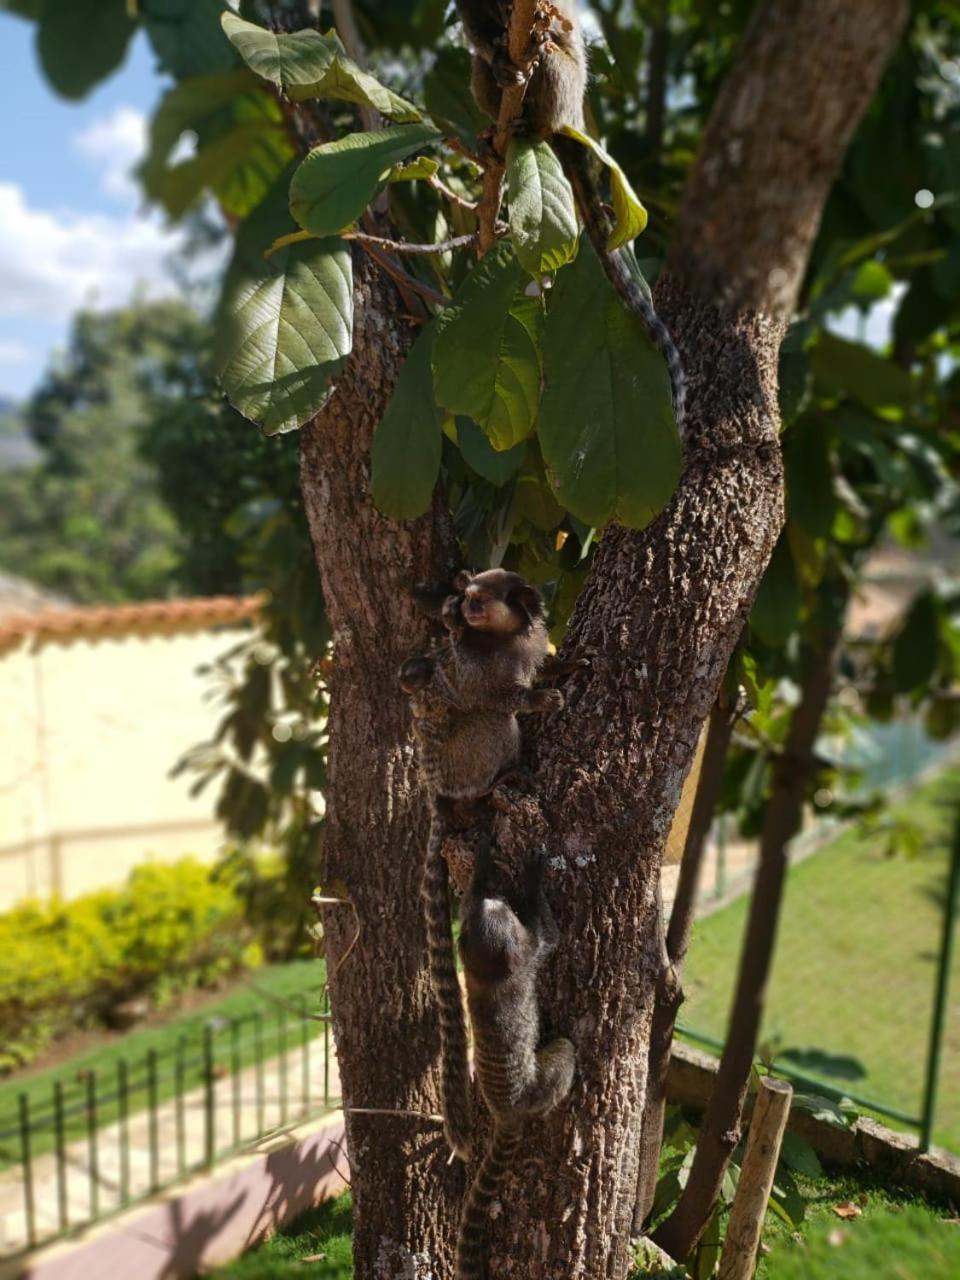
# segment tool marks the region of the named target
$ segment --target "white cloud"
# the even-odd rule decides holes
[[[129,106],[119,106],[109,115],[96,118],[72,139],[73,147],[99,171],[102,191],[107,195],[132,206],[139,200],[139,190],[132,174],[134,168],[144,156],[147,144],[147,120],[143,113]]]
[[[54,212],[30,208],[19,184],[0,182],[0,316],[32,316],[64,321],[80,306],[110,307],[126,305],[135,287],[141,286],[149,296],[167,295],[178,292],[165,262],[181,241],[181,233],[164,227],[158,215],[127,214],[121,215],[82,214],[70,211]]]
[[[22,364],[33,359],[35,355],[33,349],[26,344],[18,341],[8,341],[0,340],[0,364]]]
[[[865,344],[877,350],[885,350],[892,340],[893,324],[906,287],[901,281],[893,285],[889,296],[873,304],[865,313],[855,306],[850,306],[827,317],[826,326],[833,333]]]

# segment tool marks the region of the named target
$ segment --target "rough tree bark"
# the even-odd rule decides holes
[[[800,828],[808,781],[814,766],[814,748],[828,703],[842,637],[840,628],[823,636],[820,646],[808,652],[800,700],[794,712],[781,755],[774,762],[771,792],[761,835],[758,866],[746,925],[726,1042],[711,1097],[702,1122],[697,1148],[685,1188],[675,1209],[655,1233],[655,1241],[675,1258],[686,1259],[699,1240],[717,1200],[730,1156],[740,1141],[743,1110],[749,1086],[773,955],[788,861],[789,842]]]
[[[782,471],[777,440],[776,358],[832,177],[905,17],[906,0],[770,0],[760,6],[714,113],[656,298],[685,358],[690,381],[688,466],[670,508],[644,534],[607,530],[571,625],[571,642],[596,652],[591,671],[567,683],[568,704],[540,737],[537,792],[506,805],[496,821],[499,849],[519,866],[534,844],[552,853],[549,888],[564,938],[544,987],[546,1015],[579,1046],[575,1092],[553,1120],[538,1127],[526,1157],[504,1188],[504,1212],[494,1225],[491,1273],[505,1280],[623,1277],[627,1270],[652,1007],[663,961],[654,924],[661,851],[682,782],[782,519]],[[375,514],[368,490],[368,445],[407,343],[390,290],[363,268],[358,271],[359,315],[354,356],[333,400],[303,438],[303,492],[337,645],[331,703],[326,881],[341,881],[358,909],[360,940],[338,970],[355,931],[349,907],[325,912],[338,1053],[346,1105],[435,1113],[437,1023],[431,1014],[417,892],[425,831],[421,808],[411,805],[412,773],[404,710],[393,685],[395,658],[423,638],[402,597],[407,582],[446,555],[437,519],[398,527]],[[348,1111],[357,1275],[365,1280],[447,1276],[459,1174],[445,1165],[439,1126],[408,1116],[365,1116]]]
[[[354,253],[356,310],[353,355],[329,405],[301,435],[302,490],[334,638],[334,661],[330,687],[329,752],[324,881],[327,892],[347,894],[354,907],[327,907],[323,920],[353,1191],[356,1276],[409,1280],[449,1273],[463,1180],[462,1165],[450,1165],[439,1122],[418,1117],[438,1114],[439,1030],[426,968],[419,890],[427,830],[409,737],[405,700],[398,696],[395,673],[402,659],[423,646],[424,631],[408,597],[411,581],[448,575],[457,560],[450,524],[437,506],[431,516],[401,526],[378,514],[369,492],[369,454],[372,431],[382,416],[413,336],[392,287],[359,251]],[[361,1114],[350,1108],[371,1108],[386,1114]]]

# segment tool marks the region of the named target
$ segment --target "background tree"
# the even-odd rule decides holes
[[[503,248],[474,271],[466,249],[412,260],[368,241],[348,247],[334,235],[360,216],[363,233],[438,242],[473,230],[474,171],[384,90],[412,99],[468,150],[479,123],[466,94],[466,57],[444,39],[443,4],[356,5],[360,33],[388,85],[372,86],[331,45],[307,74],[271,59],[244,70],[216,25],[222,7],[141,0],[137,15],[178,84],[157,110],[144,185],[176,215],[208,186],[240,229],[219,328],[224,386],[243,410],[273,428],[311,417],[337,377],[337,392],[302,437],[304,495],[335,640],[331,690],[326,877],[355,903],[362,937],[333,987],[338,1049],[347,1101],[409,1113],[434,1111],[436,1042],[423,970],[416,890],[423,833],[393,681],[394,659],[423,639],[402,595],[410,579],[445,569],[456,555],[443,501],[430,497],[439,473],[461,542],[475,560],[497,557],[550,584],[560,622],[583,583],[569,638],[596,651],[594,669],[571,687],[567,709],[539,739],[538,791],[497,817],[498,846],[519,864],[533,843],[549,846],[565,939],[549,981],[552,1020],[574,1030],[581,1053],[578,1092],[543,1137],[542,1162],[562,1176],[537,1180],[521,1167],[525,1199],[503,1226],[495,1263],[505,1275],[552,1275],[559,1267],[621,1277],[627,1265],[652,1004],[663,968],[654,925],[660,851],[681,781],[779,528],[781,494],[776,405],[778,349],[798,303],[821,212],[834,189],[844,149],[896,44],[906,5],[815,0],[798,11],[786,3],[745,4],[654,7],[652,31],[637,22],[640,5],[595,4],[607,46],[594,55],[593,117],[655,214],[640,257],[652,276],[681,185],[687,184],[656,295],[692,373],[691,441],[685,476],[665,512],[642,533],[600,525],[648,523],[669,498],[674,481],[661,373],[591,279],[589,253],[558,269],[542,338],[532,309],[512,306],[521,276]],[[349,1113],[359,1272],[390,1276],[426,1254],[444,1268],[459,1175],[443,1170],[436,1130],[409,1114],[385,1122]],[[644,371],[630,424],[644,423],[646,453],[619,469],[564,450],[563,425],[574,414],[586,334],[600,334],[621,362]],[[60,91],[79,94],[117,62],[135,23],[118,3],[110,38],[78,59],[65,4],[31,5],[45,67]],[[340,153],[321,152],[294,176],[295,208],[317,235],[262,252],[289,231],[287,165],[303,147],[355,129],[347,95],[401,122],[356,147],[368,168],[338,171],[347,210],[316,198]],[[940,117],[941,143],[895,167],[883,150],[890,204],[872,206],[883,237],[866,257],[883,257],[889,232],[909,215],[918,171],[939,195],[948,189],[955,128],[948,101]],[[420,338],[378,439],[373,491],[401,522],[379,514],[369,498],[369,448],[413,336],[407,318],[452,296],[431,361]],[[950,5],[913,5],[911,39],[890,70],[891,93],[915,82],[915,50],[952,37]],[[235,360],[252,297],[276,319],[260,375]],[[505,348],[463,354],[462,333],[509,334],[513,395],[494,377]],[[606,419],[593,444],[602,461],[636,443],[602,399]],[[354,939],[351,912],[330,908],[326,925],[333,962]],[[243,18],[307,25],[297,6],[242,5]],[[817,248],[843,255],[851,223],[828,212]],[[412,129],[440,171],[389,152]],[[186,128],[197,133],[197,159],[170,163],[174,142]],[[384,1011],[374,1054],[362,1012],[372,1000]],[[912,283],[932,263],[921,247],[902,264]],[[350,359],[345,272],[353,265],[355,309]],[[953,215],[941,205],[915,220],[921,230]],[[363,213],[388,173],[387,208]],[[545,398],[523,395],[544,360]],[[840,363],[854,377],[861,348],[854,346]],[[576,306],[581,322],[572,337],[561,322]],[[913,352],[906,352],[911,383],[924,381]],[[515,252],[534,261],[515,220]],[[445,413],[421,413],[435,394]]]

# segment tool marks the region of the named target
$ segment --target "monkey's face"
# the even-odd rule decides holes
[[[461,574],[456,584],[463,594],[461,613],[465,622],[473,629],[509,635],[515,634],[528,630],[535,620],[542,616],[543,606],[539,592],[518,575],[499,569],[492,569],[476,575]]]

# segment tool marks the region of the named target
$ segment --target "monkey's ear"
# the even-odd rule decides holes
[[[523,583],[512,588],[507,595],[507,603],[523,613],[531,625],[538,619],[543,616],[544,609],[542,596],[537,588],[527,583]]]
[[[473,574],[468,570],[465,569],[458,572],[453,580],[453,586],[456,592],[463,592],[470,584],[473,578]]]

